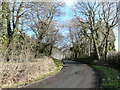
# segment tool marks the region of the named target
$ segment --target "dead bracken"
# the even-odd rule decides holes
[[[16,84],[14,83],[25,82],[32,81],[33,79],[41,75],[43,75],[47,73],[48,73],[55,68],[55,66],[54,62],[51,58],[44,56],[46,57],[40,58],[42,59],[37,59],[37,61],[35,62],[17,63],[0,63],[0,66],[2,66],[2,69],[0,73],[0,83],[3,85],[1,86]]]

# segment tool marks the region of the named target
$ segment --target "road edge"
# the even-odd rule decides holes
[[[102,77],[99,71],[100,70],[98,70],[91,65],[92,64],[85,63],[75,60],[76,62],[80,63],[85,64],[92,68],[95,73],[95,79],[96,83],[93,84],[95,84],[95,88],[99,88],[98,89],[102,88],[101,84],[102,86]]]
[[[96,83],[95,84],[95,88],[101,88],[102,82],[102,77],[99,71],[91,65],[87,64],[88,65],[92,68],[95,73]]]
[[[16,88],[26,88],[26,87],[39,82],[47,79],[52,77],[57,74],[62,70],[63,66],[59,67],[58,67],[52,71],[50,71],[50,73],[46,75],[46,74],[42,76],[46,76],[42,78],[35,81],[31,83],[29,83],[26,85],[18,87]]]
[[[35,78],[30,82],[20,82],[16,84],[12,84],[12,85],[1,88],[0,89],[1,90],[9,88],[25,88],[30,85],[34,84],[41,81],[52,77],[60,72],[64,66],[62,65],[57,67],[57,64],[54,69],[55,70],[52,70],[49,72],[45,74],[39,76]]]

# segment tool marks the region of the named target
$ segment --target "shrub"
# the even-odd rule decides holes
[[[118,70],[119,70],[120,66],[120,52],[116,53],[112,53],[107,56],[107,60],[106,61],[104,57],[102,57],[97,63],[97,64],[106,66],[114,68]]]
[[[119,67],[120,69],[120,52],[116,53],[112,53],[108,55],[107,59],[106,61],[104,57],[103,56],[100,60],[96,60],[96,59],[92,57],[89,57],[79,58],[75,60],[79,61],[83,63],[90,64],[95,64],[99,65],[106,66],[113,68],[114,68],[120,71]]]
[[[116,53],[108,55],[107,62],[108,60],[108,65],[111,67],[115,68],[119,70],[120,66],[120,52],[119,52],[117,53]]]

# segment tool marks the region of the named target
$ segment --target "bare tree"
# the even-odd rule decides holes
[[[106,59],[108,51],[114,51],[115,49],[114,43],[115,41],[115,36],[113,32],[113,28],[116,26],[117,22],[117,7],[116,3],[106,3],[108,6],[102,6],[106,4],[104,3],[92,2],[80,2],[76,4],[76,9],[74,10],[75,12],[75,17],[74,22],[72,21],[74,24],[72,24],[72,27],[69,27],[71,42],[74,43],[74,48],[71,50],[76,50],[73,52],[84,52],[81,54],[88,52],[87,55],[91,56],[90,55],[90,53],[94,52],[95,55],[98,60],[100,60],[103,55],[104,55]],[[82,48],[82,43],[85,46],[83,47]],[[104,7],[104,9],[102,8]],[[83,49],[80,49],[81,48]],[[77,58],[77,55],[76,56]]]
[[[29,3],[29,7],[30,5],[31,7],[28,12],[29,14],[26,15],[27,20],[28,18],[28,23],[30,20],[30,23],[28,25],[35,34],[37,38],[37,50],[38,54],[40,53],[44,53],[44,48],[48,47],[49,45],[51,48],[49,55],[50,54],[51,54],[52,47],[55,43],[56,38],[52,38],[55,36],[56,36],[58,31],[56,30],[55,29],[55,20],[54,18],[60,15],[59,8],[60,5],[56,3],[45,3],[41,2],[43,3]],[[47,39],[50,41],[46,43],[46,46],[43,42]],[[50,33],[52,34],[47,34]],[[49,40],[48,38],[49,36]]]
[[[84,28],[88,28],[88,29],[91,34],[92,39],[93,41],[94,51],[98,59],[100,59],[100,55],[97,43],[96,38],[96,34],[99,34],[97,32],[98,28],[96,27],[96,23],[97,21],[95,20],[99,20],[98,19],[96,14],[98,9],[99,4],[95,3],[97,2],[91,3],[89,2],[85,3],[81,2],[83,3],[78,3],[76,6],[76,7],[78,11],[77,12],[79,12],[79,17],[76,12],[76,18],[80,21],[78,22],[82,23],[80,24],[84,26]],[[83,17],[80,17],[81,16]]]
[[[89,37],[90,37],[89,33],[87,33],[86,29],[80,26],[80,25],[79,21],[75,18],[73,20],[72,18],[72,23],[70,23],[68,27],[69,27],[69,36],[71,40],[72,46],[71,50],[76,54],[74,56],[75,58],[80,57],[84,55],[90,55],[90,53],[89,49],[91,49],[89,47],[90,43],[89,45],[90,40]]]

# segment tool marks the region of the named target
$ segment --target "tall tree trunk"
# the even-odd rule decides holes
[[[6,49],[7,47],[7,53],[6,51],[7,55],[6,53],[6,59],[8,63],[10,60],[10,51],[11,53],[10,45],[12,38],[12,32],[10,20],[10,12],[7,18],[7,34],[8,40],[7,45]]]
[[[97,44],[93,34],[93,33],[92,31],[91,35],[92,33],[93,43],[95,54],[97,59],[100,60],[101,57],[100,56]]]
[[[107,60],[108,50],[108,38],[110,30],[109,25],[108,27],[108,22],[106,26],[107,29],[105,41],[106,41],[105,44],[105,60]]]
[[[52,53],[52,44],[50,47],[49,55],[53,54]]]

